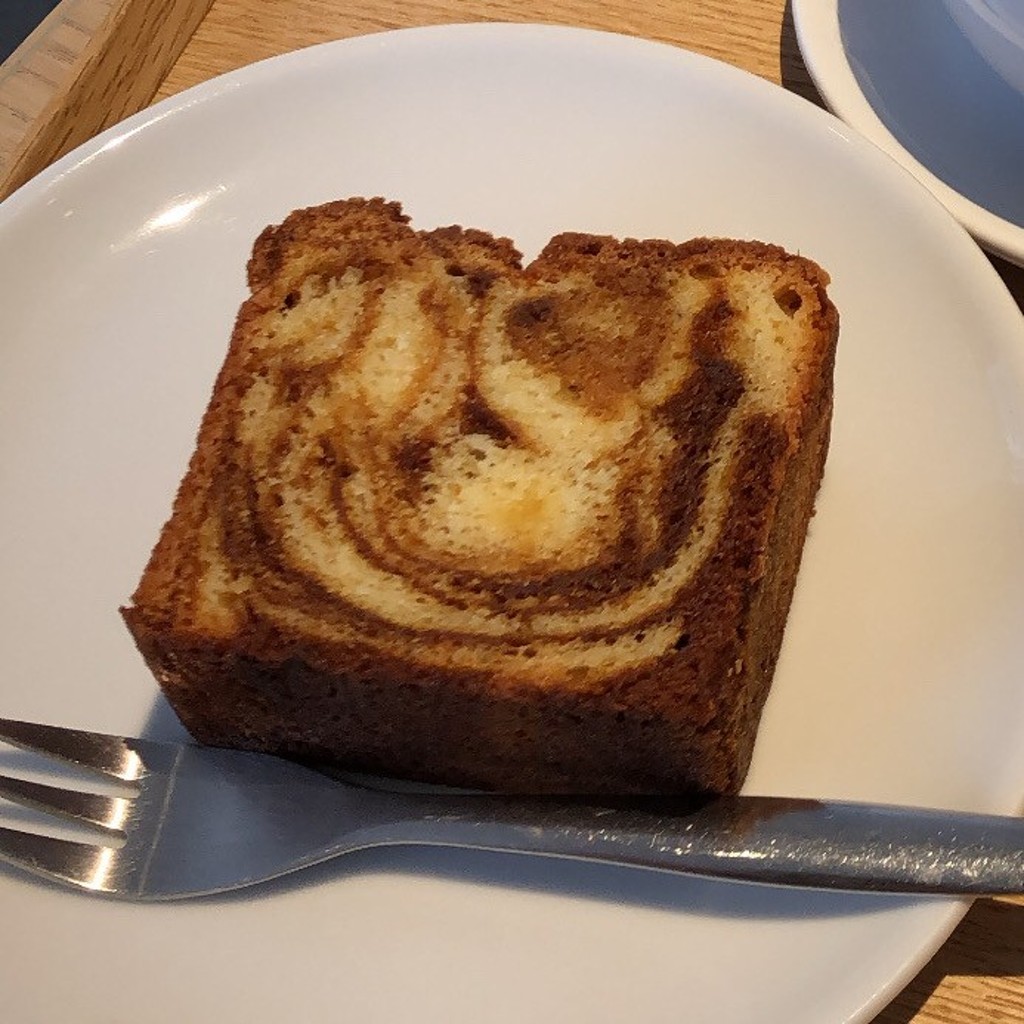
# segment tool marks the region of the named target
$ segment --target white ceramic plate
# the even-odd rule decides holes
[[[1024,332],[1019,313],[975,244],[924,190],[831,116],[753,76],[677,49],[621,37],[547,27],[460,26],[367,37],[292,54],[218,79],[133,118],[62,161],[0,207],[0,553],[1,706],[3,715],[116,731],[174,735],[177,730],[118,618],[168,510],[243,291],[243,267],[255,233],[297,206],[354,194],[400,197],[421,227],[458,221],[512,236],[530,253],[561,228],[682,239],[702,232],[772,240],[815,257],[831,271],[842,318],[833,449],[748,789],[1013,811],[1024,793],[1024,635]],[[964,909],[957,902],[800,893],[689,880],[653,873],[473,853],[410,851],[371,852],[257,892],[185,905],[146,907],[97,902],[0,873],[0,985],[7,1020],[280,1022],[322,1019],[373,1022],[680,1022],[819,1024],[869,1019],[941,943]]]
[[[988,250],[1024,266],[1024,95],[1007,84],[973,47],[941,2],[922,0],[793,0],[792,8],[801,52],[817,87],[832,110],[915,175]]]

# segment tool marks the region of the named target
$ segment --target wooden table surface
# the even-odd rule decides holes
[[[821,103],[799,54],[787,0],[363,0],[358,4],[332,0],[102,0],[66,0],[0,70],[0,197],[64,152],[134,110],[249,62],[317,42],[405,26],[484,20],[553,22],[616,31],[677,44],[738,66]],[[977,901],[939,953],[876,1020],[875,1024],[1021,1024],[1024,1020],[1024,898]],[[994,259],[994,264],[1024,308],[1024,271]]]

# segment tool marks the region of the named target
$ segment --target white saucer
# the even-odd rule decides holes
[[[1007,84],[973,49],[942,3],[926,0],[793,0],[793,14],[801,52],[817,87],[832,110],[904,166],[932,192],[987,250],[1024,266],[1024,95]]]

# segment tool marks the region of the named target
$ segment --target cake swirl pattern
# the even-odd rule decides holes
[[[556,237],[525,271],[510,243],[473,230],[412,231],[395,203],[347,201],[296,214],[260,235],[248,268],[252,296],[243,307],[175,512],[126,618],[164,686],[180,683],[185,656],[156,641],[159,635],[189,636],[188,650],[244,651],[251,660],[295,665],[347,680],[387,662],[391,676],[424,679],[452,677],[528,691],[608,693],[657,688],[659,672],[680,662],[734,676],[770,677],[782,629],[755,666],[744,665],[731,644],[708,644],[718,617],[757,605],[755,590],[737,590],[737,573],[755,586],[772,571],[766,559],[779,485],[808,428],[820,433],[811,459],[819,475],[827,437],[835,317],[818,267],[760,243],[638,242],[569,234]],[[797,558],[810,502],[794,520]],[[690,726],[704,728],[714,715],[705,710]],[[770,600],[788,606],[788,583]],[[755,721],[763,695],[750,701]],[[798,344],[810,332],[816,347]]]

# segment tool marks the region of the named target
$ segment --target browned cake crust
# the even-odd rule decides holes
[[[762,243],[699,239],[679,245],[572,234],[560,235],[524,270],[510,242],[459,227],[416,233],[396,203],[351,199],[297,212],[259,236],[248,269],[251,297],[242,306],[187,475],[124,620],[182,722],[200,742],[320,759],[365,772],[517,792],[703,793],[736,791],[745,776],[776,660],[829,439],[837,313],[824,292],[829,278],[815,263]]]

